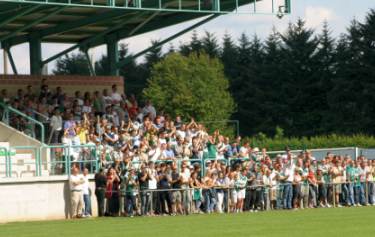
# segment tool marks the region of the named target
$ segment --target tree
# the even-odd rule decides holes
[[[238,77],[232,82],[232,92],[235,97],[238,104],[238,110],[234,116],[241,121],[241,128],[244,133],[252,133],[257,132],[255,128],[259,120],[263,119],[259,109],[261,105],[257,99],[261,92],[258,85],[262,83],[262,80],[260,79],[261,67],[263,64],[264,51],[263,53],[263,45],[259,38],[255,35],[250,42],[248,38],[245,34],[242,34],[240,40],[239,39],[240,44],[238,48],[239,52],[238,71]]]
[[[367,16],[364,24],[362,24],[355,20],[353,20],[348,30],[347,34],[343,35],[340,40],[337,47],[337,62],[336,75],[334,79],[334,87],[331,93],[330,104],[331,111],[336,114],[336,119],[332,121],[333,126],[342,133],[348,134],[361,132],[374,134],[375,130],[374,126],[375,112],[373,105],[375,98],[373,91],[375,88],[375,65],[374,67],[375,46],[374,41],[375,29],[374,25],[375,21],[375,11],[372,10]]]
[[[261,65],[261,69],[260,76],[261,80],[258,84],[259,87],[257,101],[261,106],[261,118],[258,123],[253,125],[256,131],[265,133],[269,135],[275,135],[275,127],[283,124],[283,116],[279,116],[284,113],[288,105],[284,103],[285,99],[285,95],[280,90],[283,84],[283,82],[280,76],[283,72],[282,65],[279,63],[282,61],[281,48],[281,41],[279,33],[274,28],[271,34],[269,35],[264,44],[264,54],[263,65]]]
[[[61,58],[57,60],[55,69],[53,70],[53,74],[56,75],[90,75],[89,66],[88,67],[88,62],[85,56],[82,52],[78,52],[80,53],[76,53],[68,54]]]
[[[153,66],[148,84],[143,93],[146,98],[151,100],[158,109],[162,109],[167,113],[173,116],[180,115],[186,118],[192,117],[199,121],[215,121],[228,119],[234,110],[235,106],[232,97],[228,91],[229,85],[228,81],[225,77],[222,64],[217,59],[213,59],[203,53],[199,54],[193,53],[186,57],[177,53],[169,55],[164,59]]]
[[[322,121],[319,128],[317,129],[317,133],[336,132],[335,127],[336,126],[332,126],[331,122],[336,120],[333,114],[330,113],[329,102],[330,93],[333,88],[332,78],[333,79],[335,75],[335,60],[336,62],[335,40],[332,38],[330,29],[327,22],[325,21],[323,26],[323,30],[319,36],[319,42],[318,49],[316,54],[317,60],[316,70],[319,77],[317,78],[318,82],[316,84],[316,96],[320,98],[320,102],[318,106],[319,112],[321,115]]]
[[[238,52],[237,48],[230,35],[226,33],[223,38],[223,42],[222,51],[220,57],[221,60],[224,65],[224,70],[227,77],[229,78],[230,82],[238,75],[238,69],[237,71],[238,65]]]
[[[191,54],[192,52],[199,53],[202,51],[202,43],[198,36],[197,32],[194,30],[191,38],[190,43],[186,44],[181,44],[179,50],[179,51],[182,55],[187,56]]]
[[[282,40],[281,48],[282,58],[281,64],[284,72],[279,76],[283,81],[282,87],[280,88],[281,92],[285,95],[285,99],[284,103],[288,105],[287,109],[281,115],[284,119],[284,124],[279,125],[285,129],[287,135],[293,134],[298,136],[305,135],[309,136],[315,134],[320,126],[322,118],[319,112],[319,107],[321,102],[319,94],[316,90],[319,79],[319,74],[316,69],[317,61],[316,52],[319,42],[318,38],[314,36],[314,31],[305,27],[305,22],[299,18],[296,24],[290,24],[286,33],[280,35]]]
[[[126,44],[119,44],[119,59],[121,60],[128,59],[127,64],[120,68],[119,73],[125,80],[125,90],[126,94],[133,94],[140,95],[140,94],[146,83],[146,78],[139,68],[132,56],[129,52],[128,45]],[[95,71],[97,75],[108,75],[109,67],[108,61],[107,59],[107,55],[102,55],[100,59],[95,63]]]
[[[220,47],[217,40],[216,36],[214,34],[207,31],[205,32],[205,36],[201,39],[203,51],[210,56],[210,57],[215,58],[219,57],[220,51]]]

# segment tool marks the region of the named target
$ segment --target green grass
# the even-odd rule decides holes
[[[130,236],[141,237],[145,236],[150,237],[156,237],[179,236],[177,237],[194,236],[216,237],[223,236],[229,237],[252,236],[275,236],[279,237],[283,236],[290,237],[294,236],[303,237],[339,236],[340,237],[350,236],[354,237],[375,236],[375,207],[364,207],[358,208],[315,209],[311,210],[262,212],[257,213],[196,215],[171,217],[167,217],[119,218],[98,218],[75,220],[24,222],[10,223],[0,225],[0,236],[20,237],[24,236],[47,237],[70,236],[85,237]]]

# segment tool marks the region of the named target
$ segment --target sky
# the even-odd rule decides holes
[[[241,34],[245,33],[250,36],[255,34],[262,38],[267,37],[274,27],[280,32],[284,32],[290,22],[295,22],[299,18],[305,19],[307,26],[316,30],[316,32],[320,32],[324,21],[328,22],[331,30],[334,37],[338,37],[341,33],[345,33],[348,26],[353,19],[362,21],[370,9],[375,9],[375,0],[292,0],[292,13],[280,19],[273,15],[257,14],[253,14],[245,13],[250,5],[240,9],[243,13],[239,14],[229,14],[221,16],[197,28],[196,31],[200,37],[207,31],[214,33],[216,37],[220,40],[225,33],[231,34],[234,39],[238,39]],[[131,53],[136,53],[150,46],[152,40],[161,40],[199,21],[199,19],[144,34],[127,39],[119,42],[128,44]],[[11,49],[19,74],[29,74],[29,63],[28,44],[23,44],[14,47]],[[43,60],[71,46],[67,44],[42,44]],[[189,42],[192,32],[189,32],[172,41],[163,47],[168,48],[172,44],[176,47],[183,43]],[[271,0],[263,0],[263,2],[258,4],[257,10],[266,13],[271,13]],[[95,61],[105,52],[105,46],[100,46],[88,51]],[[0,74],[4,73],[3,64],[3,53],[1,50],[0,55]],[[53,69],[55,62],[51,62],[48,66],[49,73]],[[10,65],[9,70],[11,73]]]

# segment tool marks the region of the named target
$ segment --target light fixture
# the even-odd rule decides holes
[[[277,13],[276,16],[280,19],[282,19],[285,14],[285,8],[286,10],[285,6],[281,5],[281,7],[280,5]]]

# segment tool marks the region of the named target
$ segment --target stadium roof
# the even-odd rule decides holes
[[[257,12],[257,1],[251,0],[32,0],[0,0],[0,48],[4,48],[10,56],[11,67],[15,70],[14,63],[9,49],[14,45],[29,42],[30,46],[31,63],[37,60],[40,65],[34,65],[35,69],[77,48],[85,50],[102,44],[113,45],[119,40],[194,19],[210,15],[211,16],[161,42],[164,43],[222,14],[237,11],[239,7],[249,4],[248,10],[241,13],[253,14]],[[40,44],[43,42],[76,44],[68,49],[42,62]],[[272,2],[272,10],[268,13],[273,15],[279,6],[275,4],[281,0],[262,0]],[[290,13],[290,0],[285,0],[285,12]]]

